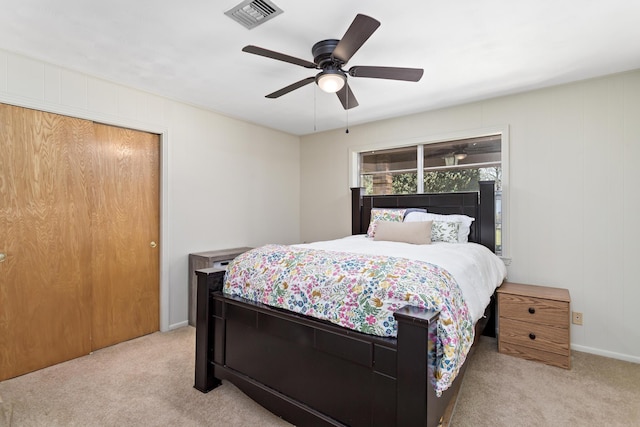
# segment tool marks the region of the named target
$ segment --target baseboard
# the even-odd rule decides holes
[[[588,353],[601,356],[619,360],[631,362],[640,364],[640,357],[613,352],[575,344],[571,344],[571,349],[577,351]]]
[[[188,320],[187,320],[173,324],[170,324],[169,326],[169,330],[172,330],[180,328],[189,325]]]

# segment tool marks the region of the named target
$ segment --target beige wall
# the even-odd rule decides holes
[[[505,236],[511,261],[508,271],[510,281],[569,288],[572,299],[572,310],[584,312],[584,326],[572,326],[571,338],[574,349],[640,362],[640,332],[636,320],[640,298],[640,228],[637,223],[640,212],[640,70],[587,81],[359,126],[351,126],[349,135],[342,130],[307,135],[301,138],[301,236],[304,241],[336,238],[350,233],[349,151],[367,147],[437,139],[445,135],[464,134],[489,128],[508,129],[510,155],[508,201],[509,227]]]
[[[165,330],[187,324],[188,309],[187,253],[240,246],[255,246],[267,243],[294,243],[300,240],[300,216],[299,137],[232,119],[218,114],[18,55],[0,50],[0,102],[63,114],[162,134],[162,168],[161,309],[161,328]]]
[[[415,143],[448,135],[466,134],[485,129],[508,129],[510,156],[508,254],[511,258],[508,275],[511,281],[566,287],[571,291],[573,310],[584,312],[584,325],[572,327],[572,344],[577,349],[640,362],[640,333],[634,318],[640,296],[640,281],[636,266],[640,253],[640,229],[635,223],[640,207],[640,167],[640,71],[603,78],[350,128],[349,135],[342,130],[313,134],[300,138],[229,118],[225,116],[0,50],[0,102],[34,108],[159,133],[163,136],[161,323],[164,330],[187,323],[187,254],[191,252],[273,242],[286,243],[337,238],[350,233],[349,150],[401,142]]]

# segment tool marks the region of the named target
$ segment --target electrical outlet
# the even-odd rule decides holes
[[[578,325],[582,325],[583,323],[583,313],[579,312],[572,311],[572,323]]]

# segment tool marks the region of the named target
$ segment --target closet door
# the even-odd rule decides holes
[[[0,104],[0,254],[0,381],[90,353],[91,307],[91,292],[86,283],[91,276],[91,236],[90,195],[87,188],[91,180],[86,149],[93,136],[93,124],[89,121]]]
[[[159,135],[99,124],[94,124],[94,140],[90,148],[92,175],[100,184],[92,188],[92,287],[92,349],[97,349],[159,330]]]
[[[88,121],[0,104],[0,381],[87,354],[96,349],[156,331],[159,324],[159,136],[95,123]]]

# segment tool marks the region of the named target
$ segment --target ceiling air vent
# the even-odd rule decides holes
[[[251,29],[282,13],[282,10],[270,1],[262,0],[247,0],[229,10],[225,14],[248,29]]]

